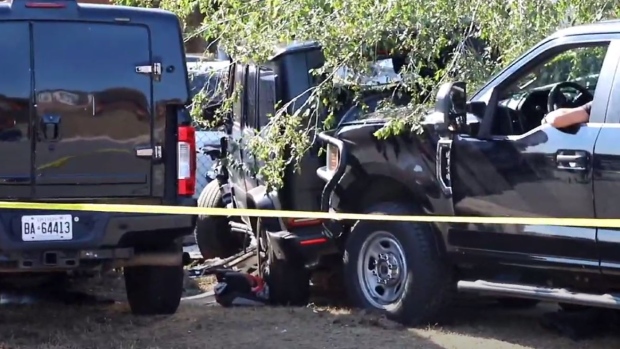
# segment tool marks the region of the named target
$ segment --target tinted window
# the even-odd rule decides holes
[[[192,98],[196,96],[200,91],[207,88],[208,87],[208,83],[209,81],[207,75],[203,73],[199,73],[193,74],[189,73],[190,86],[190,90],[191,96]],[[208,94],[208,91],[204,92]]]
[[[237,98],[234,99],[232,110],[233,114],[233,118],[235,122],[240,122],[243,109],[244,90],[243,87],[245,75],[244,72],[245,66],[240,64],[236,64],[235,66],[234,87],[233,91],[239,94]]]
[[[522,92],[530,92],[534,89],[545,86],[549,86],[561,82],[570,81],[578,83],[593,92],[595,88],[607,51],[609,43],[600,44],[578,47],[573,47],[558,54],[547,60],[533,69],[525,76],[518,80],[513,89]]]
[[[247,101],[245,114],[246,118],[245,120],[245,124],[250,127],[257,127],[257,117],[256,119],[258,101],[257,100],[258,95],[257,92],[257,67],[251,64],[248,68],[246,81]]]
[[[3,197],[30,197],[30,187],[26,185],[30,182],[31,172],[31,141],[29,136],[30,130],[30,108],[29,104],[31,91],[30,38],[28,23],[10,22],[0,23],[0,48],[3,53],[0,57],[0,78],[2,82],[0,86],[0,151],[2,155],[3,163],[0,169],[0,189]]]
[[[276,74],[270,69],[261,67],[259,72],[258,93],[258,102],[259,118],[257,126],[259,128],[264,127],[269,122],[269,118],[276,113],[275,105],[277,101],[276,92]]]
[[[209,72],[193,73],[189,74],[191,98],[194,98],[199,92],[203,91],[208,102],[215,103],[221,101],[224,87],[225,72],[221,71],[207,71]]]

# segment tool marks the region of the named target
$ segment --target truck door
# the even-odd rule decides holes
[[[596,218],[605,219],[616,219],[620,217],[620,208],[617,203],[620,192],[620,148],[617,143],[620,136],[620,78],[616,72],[610,95],[606,115],[594,148],[593,170],[594,186],[594,204]],[[603,274],[612,275],[620,275],[620,269],[620,229],[600,228],[597,231],[597,244],[600,261],[601,270]]]
[[[264,137],[268,130],[270,118],[275,115],[276,111],[275,106],[277,100],[276,93],[276,73],[271,69],[263,66],[258,68],[255,83],[256,87],[253,97],[255,101],[254,105],[255,111],[253,120],[248,120],[246,135],[248,137]],[[253,169],[254,176],[247,183],[252,187],[247,187],[248,191],[260,185],[266,185],[266,182],[262,179],[259,180],[256,174],[258,170],[266,165],[262,160],[257,158],[250,154],[248,154],[247,166]]]
[[[0,78],[2,82],[0,86],[0,154],[2,154],[2,165],[0,165],[0,195],[2,199],[25,198],[31,197],[32,183],[32,143],[30,122],[31,112],[30,96],[32,89],[32,82],[30,62],[31,57],[29,24],[25,22],[1,22],[0,27],[0,47],[4,54],[0,55]]]
[[[449,158],[453,200],[455,214],[461,216],[566,217],[595,218],[592,174],[594,146],[601,127],[609,94],[609,87],[617,65],[620,46],[608,40],[597,41],[596,38],[580,36],[549,42],[547,48],[530,54],[522,69],[513,72],[505,86],[499,85],[492,95],[498,96],[492,118],[482,121],[481,129],[485,127],[485,122],[492,122],[489,136],[456,135],[453,139]],[[468,254],[497,258],[499,263],[571,270],[577,269],[599,273],[596,245],[596,229],[559,226],[472,224],[452,225],[448,233],[448,243],[452,249]],[[542,118],[547,112],[548,92],[556,83],[570,81],[584,87],[593,98],[593,106],[590,123],[560,130],[548,125],[539,125]],[[576,106],[589,101],[584,94],[569,87],[562,90],[566,103],[574,97]],[[520,124],[525,128],[516,132]]]
[[[34,53],[35,129],[36,136],[34,170],[36,181],[35,191],[38,198],[69,198],[126,197],[151,196],[153,154],[156,150],[152,141],[151,95],[152,75],[138,72],[151,67],[150,41],[148,29],[142,26],[76,22],[34,22],[32,27]]]
[[[236,164],[227,167],[229,173],[230,181],[234,193],[235,203],[240,207],[247,208],[246,171],[238,164],[244,164],[247,151],[245,150],[246,145],[245,134],[247,126],[247,117],[249,106],[248,95],[250,88],[248,85],[250,80],[248,76],[249,66],[241,64],[235,64],[233,81],[234,85],[232,91],[240,95],[234,99],[232,114],[232,126],[229,138],[230,139],[229,150],[232,157]]]

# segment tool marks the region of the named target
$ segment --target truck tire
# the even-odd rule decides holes
[[[309,303],[310,287],[310,281],[309,272],[303,267],[297,267],[290,264],[285,261],[273,260],[269,264],[265,270],[263,276],[269,286],[269,292],[270,302],[275,305],[290,306],[305,306]]]
[[[440,320],[456,289],[449,266],[437,249],[434,233],[428,224],[405,222],[377,221],[358,221],[352,228],[345,244],[345,250],[343,259],[345,284],[350,301],[356,306],[384,312],[388,318],[406,325],[414,326]],[[409,206],[399,203],[386,202],[377,204],[364,212],[393,215],[405,215],[414,212]]]
[[[267,240],[264,236],[265,232],[259,227],[261,237],[257,251],[260,274],[267,284],[269,288],[269,302],[275,305],[292,306],[303,306],[307,305],[310,297],[310,271],[303,265],[296,264],[292,261],[282,260],[276,259],[273,250],[270,246],[262,246],[268,244]]]
[[[535,299],[517,298],[503,297],[497,299],[498,302],[502,307],[510,309],[527,309],[536,307],[541,301]]]
[[[178,266],[141,266],[124,268],[124,277],[127,297],[132,313],[136,315],[165,315],[174,314],[179,306],[183,291],[184,272],[182,264]]]
[[[231,233],[231,229],[229,223],[229,218],[220,216],[198,215],[194,234],[196,242],[204,259],[223,258],[229,257],[240,251],[241,245]],[[198,207],[207,208],[223,208],[225,207],[217,179],[207,184],[201,193],[198,199]]]

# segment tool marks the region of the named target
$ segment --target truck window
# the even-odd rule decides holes
[[[246,80],[246,95],[247,101],[245,114],[245,118],[244,122],[247,127],[253,128],[257,128],[257,109],[258,105],[257,100],[257,80],[258,76],[257,71],[257,67],[254,65],[249,65],[248,68]]]
[[[16,22],[2,22],[0,26],[0,47],[4,54],[0,56],[0,73],[3,83],[0,88],[0,151],[3,155],[3,162],[0,172],[0,189],[4,197],[30,197],[31,172],[30,97],[32,89],[30,37],[28,23]]]
[[[528,92],[545,86],[567,81],[571,81],[579,83],[593,92],[607,51],[608,43],[595,46],[574,48],[560,53],[535,68],[529,74],[518,80],[514,87],[519,91]]]
[[[234,86],[232,90],[233,92],[238,94],[238,98],[234,98],[233,107],[232,105],[233,121],[236,122],[241,122],[242,113],[244,109],[243,107],[244,97],[244,90],[245,76],[244,72],[245,70],[245,66],[241,64],[235,64]]]
[[[259,71],[258,100],[258,123],[257,128],[259,129],[269,123],[269,119],[276,113],[275,104],[277,100],[276,95],[276,75],[273,70],[262,66]]]
[[[569,47],[542,60],[532,68],[522,73],[506,88],[500,92],[500,99],[499,106],[493,120],[492,134],[502,136],[523,134],[539,126],[543,117],[549,112],[547,105],[549,91],[557,84],[563,82],[571,82],[582,86],[594,96],[597,83],[610,42],[601,42]],[[582,105],[590,101],[588,97],[571,87],[561,89],[563,107],[574,107]]]

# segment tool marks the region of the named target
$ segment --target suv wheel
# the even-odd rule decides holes
[[[304,265],[298,265],[290,261],[276,259],[273,251],[266,238],[264,230],[260,228],[260,234],[257,251],[259,264],[259,268],[261,275],[269,287],[269,296],[270,302],[276,305],[303,306],[308,305],[310,290],[310,273]]]
[[[223,258],[227,258],[239,252],[242,248],[242,240],[238,238],[235,234],[232,234],[228,218],[220,216],[198,215],[194,233],[196,242],[204,259]],[[198,199],[198,207],[209,208],[225,208],[218,182],[216,179],[207,184],[201,193]]]
[[[437,320],[450,300],[456,287],[452,280],[450,269],[437,250],[430,225],[418,223],[381,221],[358,221],[353,227],[346,242],[344,257],[344,278],[350,300],[358,307],[382,311],[391,319],[407,325],[417,325]],[[400,215],[410,214],[412,210],[405,205],[397,203],[379,203],[365,213]]]
[[[138,315],[158,315],[162,314],[166,315],[175,313],[179,306],[183,291],[184,275],[183,265],[177,266],[144,266],[128,267],[124,268],[124,277],[127,297],[132,313]]]

